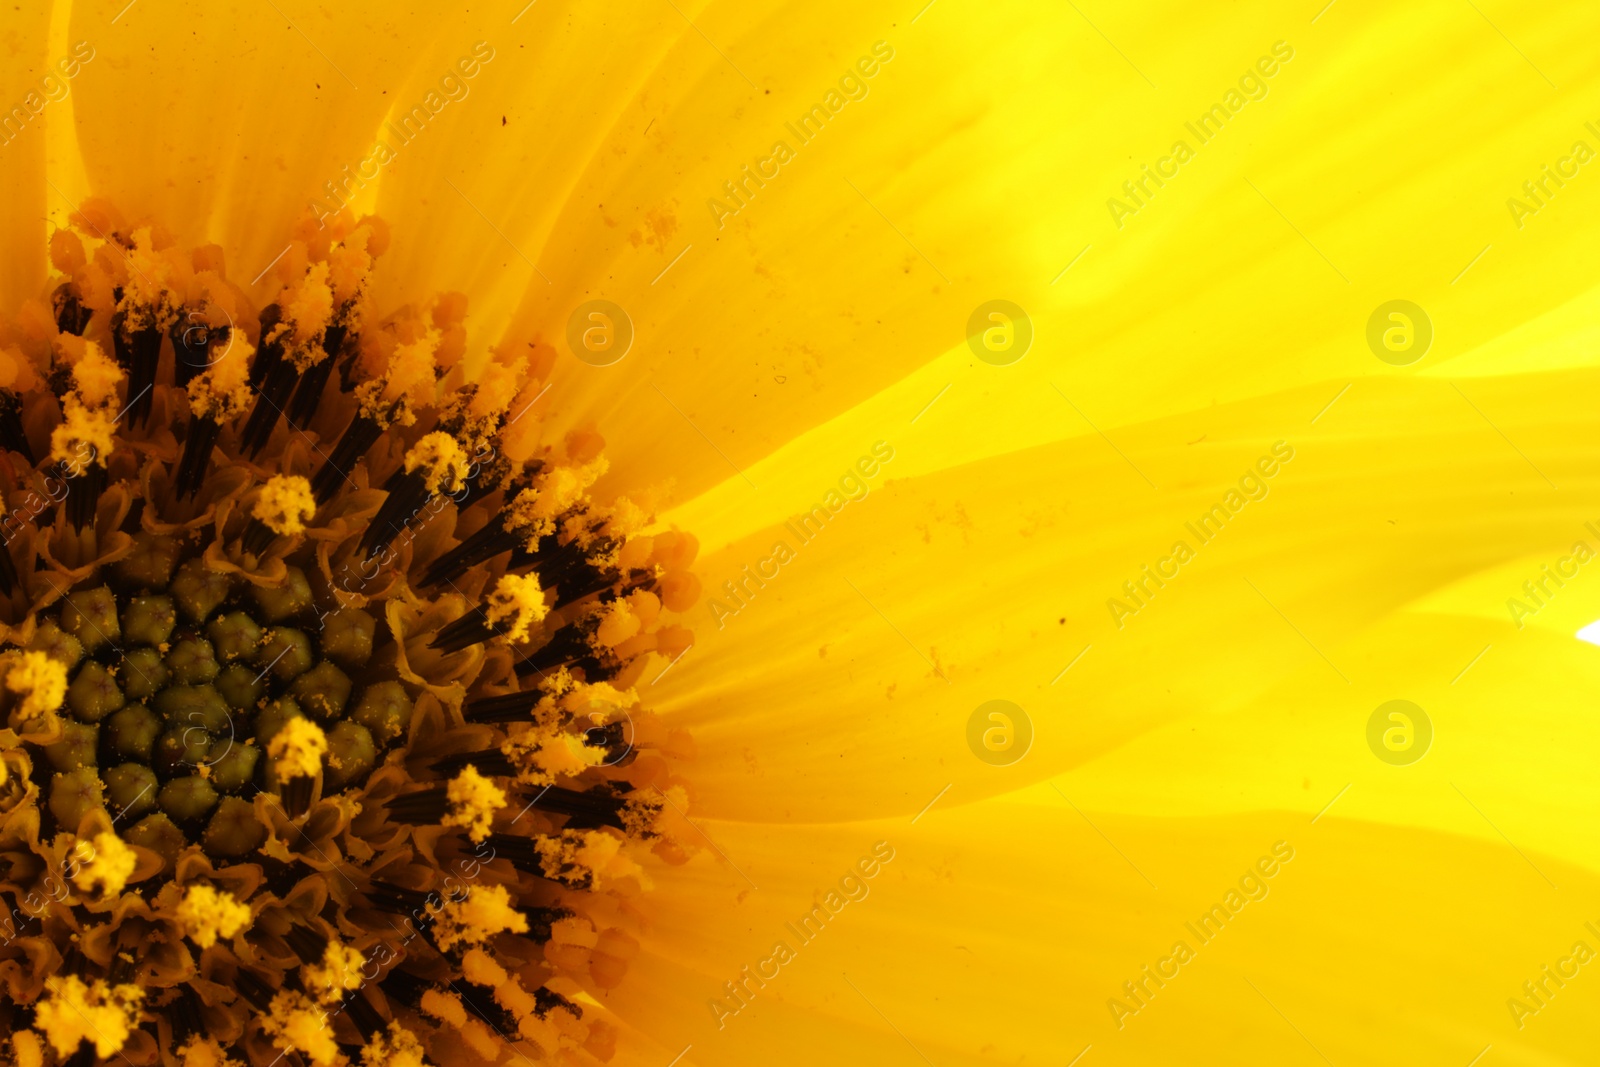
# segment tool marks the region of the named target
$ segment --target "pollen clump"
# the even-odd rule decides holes
[[[229,893],[205,884],[194,884],[189,887],[184,899],[177,909],[177,916],[190,940],[202,948],[209,948],[221,938],[232,938],[250,925],[252,915],[249,906],[239,901]]]
[[[299,475],[276,475],[268,480],[257,499],[252,514],[276,534],[292,536],[302,534],[305,529],[305,522],[315,514],[317,508],[309,480]]]
[[[362,1053],[362,1067],[424,1067],[424,1049],[415,1035],[395,1021],[390,1023],[388,1029],[373,1036]]]
[[[103,467],[114,446],[113,434],[115,419],[109,409],[93,409],[85,406],[76,394],[69,394],[64,401],[63,421],[51,433],[51,459],[62,465],[75,477],[80,474],[91,461]]]
[[[436,431],[423,436],[405,457],[405,470],[409,473],[421,469],[428,491],[433,494],[447,493],[452,494],[458,491],[468,476],[470,464],[466,453],[450,434]]]
[[[63,704],[67,690],[67,667],[44,652],[36,651],[22,651],[19,660],[6,675],[6,686],[23,697],[19,712],[23,719],[34,718],[58,708]]]
[[[100,979],[88,984],[74,974],[64,978],[53,976],[45,980],[50,994],[36,1006],[35,1027],[45,1035],[58,1057],[65,1059],[86,1039],[92,1043],[98,1056],[104,1059],[121,1050],[135,1026],[144,994],[139,986],[128,984],[112,986]]]
[[[81,891],[92,892],[98,889],[108,896],[120,894],[137,865],[137,855],[113,831],[96,834],[90,841],[79,841],[75,847],[75,853],[87,853],[87,858],[81,859],[73,878],[74,883]]]
[[[275,762],[279,779],[315,776],[328,749],[328,743],[324,731],[308,718],[291,718],[268,744],[268,754]]]
[[[232,333],[227,350],[211,364],[209,368],[188,383],[186,388],[191,411],[194,415],[221,422],[239,415],[249,408],[255,397],[248,380],[248,367],[255,350],[238,333]]]
[[[304,985],[321,1004],[330,1005],[339,1002],[345,991],[359,989],[363,981],[362,969],[365,960],[361,952],[332,941],[327,945],[321,965],[309,965],[304,968]]]
[[[286,1051],[293,1049],[302,1052],[318,1067],[330,1067],[339,1059],[339,1049],[326,1012],[302,993],[284,989],[273,997],[268,1012],[261,1016],[261,1030],[273,1039],[273,1044]]]
[[[487,599],[486,616],[490,624],[499,628],[507,640],[513,642],[523,641],[529,636],[530,628],[544,619],[548,610],[544,597],[544,592],[536,575],[521,576],[508,573],[501,578],[495,589]]]
[[[449,952],[458,944],[477,945],[503,932],[527,933],[529,927],[527,918],[514,907],[504,884],[491,887],[472,886],[468,888],[464,898],[429,907],[430,916],[436,919],[435,938],[441,950]]]
[[[474,842],[482,842],[490,833],[495,813],[508,805],[506,792],[494,784],[493,780],[482,775],[473,766],[469,765],[448,784],[447,795],[451,809],[443,820],[443,825],[463,827]]]

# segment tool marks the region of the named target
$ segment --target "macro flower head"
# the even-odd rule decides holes
[[[1587,678],[1599,670],[1593,329],[1600,113],[1587,113],[1595,17],[1584,5],[1153,5],[519,0],[488,6],[77,0],[0,11],[0,187],[0,1062],[9,1067],[505,1067],[526,1062],[696,1067],[759,1063],[1584,1063],[1600,942]]]

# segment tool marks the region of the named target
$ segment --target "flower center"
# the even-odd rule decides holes
[[[227,277],[219,248],[181,249],[156,226],[128,226],[108,203],[89,201],[51,241],[52,296],[0,321],[0,898],[12,916],[0,953],[20,969],[0,1000],[19,1065],[66,1061],[87,1041],[100,1058],[147,1039],[189,1067],[289,1062],[334,1067],[359,1056],[365,1067],[455,1059],[460,1046],[493,1061],[506,1041],[549,1055],[606,1053],[615,1031],[567,994],[616,985],[637,945],[603,895],[631,896],[647,887],[650,854],[680,863],[696,845],[679,831],[688,799],[673,770],[690,743],[641,707],[632,687],[652,657],[672,661],[693,637],[672,619],[698,600],[692,535],[651,529],[649,510],[623,497],[596,498],[604,442],[592,431],[546,440],[533,407],[551,367],[519,346],[468,359],[463,296],[445,293],[381,317],[369,303],[367,277],[390,238],[378,219],[301,223],[275,269],[278,294],[261,309]]]

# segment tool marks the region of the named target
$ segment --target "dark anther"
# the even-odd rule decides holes
[[[271,544],[277,535],[274,531],[259,519],[252,518],[241,537],[241,547],[247,553],[260,557]]]
[[[324,504],[333,497],[342,483],[348,480],[348,473],[383,434],[382,428],[371,419],[358,415],[345,430],[324,463],[312,480],[313,495],[318,504]]]
[[[486,525],[469,536],[457,546],[432,562],[419,583],[426,586],[453,580],[473,567],[486,562],[501,553],[515,549],[526,538],[505,530],[503,513],[492,518]]]
[[[130,425],[142,425],[147,421],[152,405],[161,345],[160,329],[150,328],[128,331],[124,317],[113,316],[112,340],[117,361],[128,373],[128,414]]]
[[[22,404],[19,396],[8,390],[0,390],[0,445],[11,450],[20,453],[32,467],[38,463],[27,439],[21,418]]]
[[[402,472],[390,482],[393,487],[364,533],[360,548],[363,561],[385,550],[400,535],[427,504],[430,496],[424,476],[420,471]]]
[[[300,379],[287,410],[288,419],[293,426],[305,428],[315,413],[325,387],[332,374],[338,354],[346,338],[348,327],[344,325],[330,325],[325,331],[321,342],[326,357],[308,369]]]
[[[480,774],[491,777],[509,777],[516,774],[516,768],[507,757],[499,749],[487,749],[442,757],[434,761],[432,766],[435,773],[452,777],[469,765],[478,770]]]
[[[544,696],[538,689],[525,691],[478,699],[468,702],[462,709],[463,718],[467,721],[477,723],[502,723],[528,721],[534,708]]]
[[[81,336],[87,327],[93,312],[82,303],[72,283],[66,281],[56,289],[52,295],[52,305],[57,328],[63,333]]]
[[[500,631],[488,622],[485,608],[480,606],[440,628],[428,646],[445,654],[449,654],[488,640]]]
[[[212,327],[199,317],[198,312],[191,312],[173,323],[168,332],[175,354],[174,383],[181,388],[209,368],[212,362],[211,352],[216,349],[220,355],[227,351],[231,338],[231,327],[227,325]]]
[[[96,507],[105,485],[105,468],[92,458],[82,466],[80,473],[67,479],[68,499],[68,517],[74,528],[80,531],[93,522]]]
[[[221,432],[222,425],[208,417],[196,416],[190,421],[183,455],[178,466],[174,480],[176,493],[180,499],[196,495],[204,482],[212,451]]]

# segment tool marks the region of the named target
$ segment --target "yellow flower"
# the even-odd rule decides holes
[[[0,851],[41,872],[39,840],[104,812],[169,866],[261,867],[276,918],[239,964],[229,1027],[248,1016],[252,1037],[189,1058],[397,1064],[545,1057],[627,1064],[888,1063],[1585,1062],[1585,985],[1599,946],[1588,677],[1596,673],[1595,280],[1591,232],[1600,115],[1585,111],[1592,5],[1141,5],[537,4],[414,15],[370,5],[210,8],[98,1],[0,14],[19,90],[0,147],[8,209],[0,271],[0,441],[9,452],[0,616],[13,644],[60,657],[77,692],[26,687],[62,724],[13,715]],[[114,1012],[101,1057],[140,1037],[109,983],[113,919],[66,908],[16,958],[67,974],[16,982],[60,1060],[86,1036],[63,1004]],[[377,978],[337,1017],[283,983],[287,960],[314,961],[347,925]],[[271,477],[307,477],[319,505],[299,545],[247,533],[242,494]],[[469,764],[532,807],[480,842],[444,821],[448,784]],[[329,755],[279,792],[261,792],[254,762],[316,713]],[[503,641],[474,612],[545,544],[536,569],[551,619],[522,616]],[[90,336],[128,372],[112,405],[102,376],[71,377],[60,333]],[[143,1011],[189,1021],[185,964],[163,959]],[[503,461],[492,492],[445,499]]]

